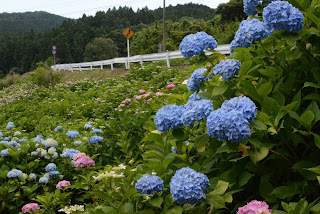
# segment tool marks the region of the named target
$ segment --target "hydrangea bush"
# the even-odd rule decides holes
[[[318,8],[315,0],[307,4],[291,1],[292,6],[287,6],[294,15],[286,29],[274,29],[266,37],[262,30],[267,24],[264,15],[276,13],[276,9],[257,17],[251,17],[239,28],[248,29],[238,36],[238,42],[245,45],[236,47],[229,57],[215,51],[200,56],[201,60],[186,71],[174,69],[162,71],[161,67],[147,67],[133,70],[124,77],[99,81],[78,81],[62,84],[51,90],[29,86],[31,91],[10,102],[1,102],[0,127],[1,134],[0,150],[0,181],[1,213],[18,213],[29,208],[28,203],[38,203],[33,212],[43,213],[72,212],[95,213],[283,213],[318,213],[320,204],[318,200],[319,184],[319,107],[319,35]],[[213,46],[211,37],[200,32],[196,37],[191,35],[190,45],[184,41],[185,53],[193,55]],[[189,91],[187,81],[200,66],[207,70],[204,75],[195,77],[205,79],[195,91]],[[227,78],[215,72],[214,67],[230,59],[233,63]],[[4,100],[11,99],[12,95],[19,87],[15,86],[0,93]],[[5,129],[9,121],[14,122],[15,128]],[[262,7],[273,7],[273,3],[263,2]],[[93,128],[104,131],[96,135],[92,132]],[[65,135],[69,130],[74,130],[73,134]],[[304,14],[303,20],[296,9]],[[4,92],[10,91],[10,99]],[[58,126],[65,127],[56,132]],[[275,19],[271,22],[276,25]]]

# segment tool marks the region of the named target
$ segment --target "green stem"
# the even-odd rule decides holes
[[[295,165],[288,159],[281,154],[277,152],[276,152],[273,150],[268,150],[271,152],[279,156],[286,161],[287,161],[290,166],[291,166]]]
[[[270,59],[273,61],[283,70],[288,73],[290,73],[275,59]],[[260,41],[261,46],[265,51],[268,56],[270,56],[269,52],[268,51],[263,45]]]
[[[212,204],[210,207],[209,213],[208,211],[208,214],[212,214],[213,212],[214,210],[215,212],[215,209]]]

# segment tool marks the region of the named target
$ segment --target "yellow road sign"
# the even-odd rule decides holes
[[[123,33],[124,36],[128,39],[130,39],[134,34],[132,30],[129,29],[131,28],[127,28]]]

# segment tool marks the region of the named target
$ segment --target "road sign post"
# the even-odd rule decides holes
[[[130,48],[129,44],[130,46],[129,42],[130,38],[134,35],[133,31],[129,28],[127,28],[123,33],[123,34],[127,39],[127,49],[128,57],[127,64],[126,68],[129,69],[130,69],[130,63],[129,59],[130,55]]]
[[[56,64],[55,61],[56,50],[56,46],[54,44],[52,47],[53,61],[54,61],[53,64],[55,65]]]

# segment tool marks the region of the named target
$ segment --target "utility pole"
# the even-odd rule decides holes
[[[165,14],[165,0],[163,0],[163,52],[166,52],[166,23],[165,19],[166,21]]]

